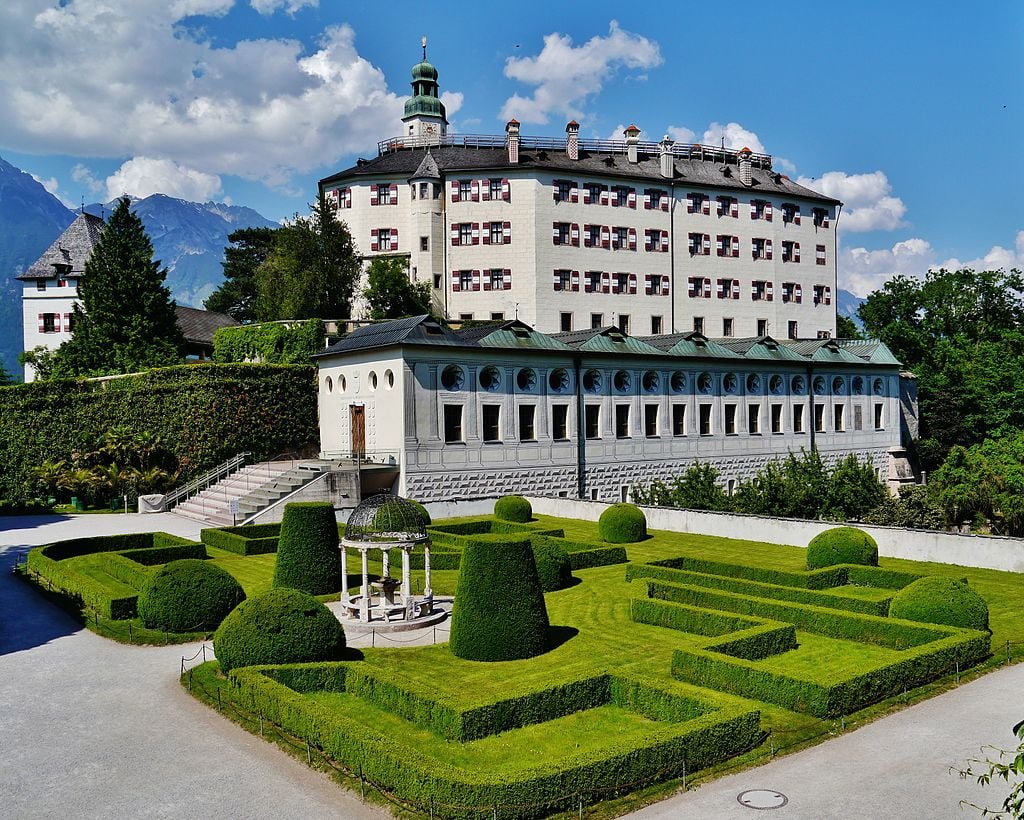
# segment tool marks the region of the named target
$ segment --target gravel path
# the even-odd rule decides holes
[[[171,515],[111,516],[0,518],[0,721],[3,743],[0,759],[0,812],[5,817],[133,818],[199,816],[222,818],[381,818],[385,814],[189,697],[176,680],[181,655],[193,655],[199,644],[156,648],[129,647],[94,636],[10,574],[10,566],[31,546],[71,537],[153,529],[195,538],[200,525]],[[759,816],[736,800],[747,789],[772,789],[786,795],[789,803],[766,816],[783,820],[819,820],[823,818],[964,818],[978,815],[957,806],[962,797],[997,806],[1006,790],[1001,783],[984,790],[947,773],[987,743],[1011,745],[1010,726],[1022,718],[1023,664],[1002,670],[818,746],[676,796],[636,813],[641,818],[754,818]],[[429,628],[418,638],[431,643]]]

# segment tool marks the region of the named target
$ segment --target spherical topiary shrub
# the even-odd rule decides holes
[[[989,616],[988,605],[981,595],[968,586],[967,582],[938,576],[928,576],[915,581],[898,592],[892,599],[889,610],[890,617],[957,627],[984,630],[988,629]]]
[[[214,636],[214,650],[221,669],[226,673],[234,668],[263,664],[277,664],[337,660],[342,658],[346,644],[344,630],[334,614],[323,604],[310,595],[294,589],[278,588],[253,597],[243,602],[226,617]]]
[[[301,502],[285,504],[272,586],[296,589],[317,595],[339,591],[342,584],[339,545],[339,533],[332,504],[328,502]]]
[[[137,606],[139,616],[146,627],[176,632],[188,632],[214,629],[246,596],[239,582],[225,570],[206,561],[197,559],[182,559],[170,562],[156,570],[145,582],[139,594]]]
[[[619,503],[611,506],[602,513],[599,519],[598,526],[599,534],[602,540],[609,543],[634,543],[645,539],[647,535],[645,514],[636,506],[628,503]]]
[[[494,517],[502,520],[515,523],[526,523],[532,520],[532,506],[523,496],[509,495],[498,499],[494,507]]]
[[[808,569],[816,569],[841,564],[856,564],[878,566],[878,545],[871,536],[862,530],[851,527],[836,527],[827,530],[814,537],[807,547],[806,564]]]
[[[454,655],[468,660],[499,661],[531,657],[545,652],[549,622],[534,555],[528,539],[496,543],[471,541],[463,551],[453,608],[449,646]]]
[[[561,545],[551,542],[535,543],[532,547],[542,591],[547,592],[559,590],[568,586],[572,581],[572,577],[570,561],[567,553]]]

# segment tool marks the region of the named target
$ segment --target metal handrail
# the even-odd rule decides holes
[[[187,498],[201,489],[205,489],[231,474],[244,465],[246,461],[252,455],[251,451],[238,454],[183,486],[174,490],[165,497],[165,503],[168,510],[182,500]]]
[[[331,471],[326,471],[321,473],[312,480],[294,490],[287,495],[260,510],[248,517],[242,522],[241,526],[245,526],[256,522],[257,520],[283,504],[290,502],[294,496],[309,489],[319,482],[326,481],[331,474]]]

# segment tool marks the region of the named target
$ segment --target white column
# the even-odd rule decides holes
[[[389,549],[385,548],[382,548],[382,574],[384,578],[389,577]]]
[[[432,601],[431,577],[430,554],[430,549],[429,542],[425,542],[424,547],[424,555],[425,559],[424,564],[425,573],[424,596],[427,601]]]
[[[342,576],[341,601],[344,608],[349,602],[347,578],[347,550],[345,545],[341,543],[341,568]]]
[[[409,550],[406,546],[401,549],[402,557],[402,572],[401,585],[402,603],[408,609],[412,600],[410,578],[410,567]]]
[[[368,565],[368,550],[361,548],[362,590],[362,596],[360,608],[360,620],[364,622],[369,622],[369,596]]]

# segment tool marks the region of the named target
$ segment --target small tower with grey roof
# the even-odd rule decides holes
[[[438,145],[446,135],[448,123],[445,108],[439,97],[438,73],[436,68],[426,60],[426,37],[422,38],[423,60],[412,68],[412,97],[405,102],[403,121],[404,136],[408,143],[414,145]]]

